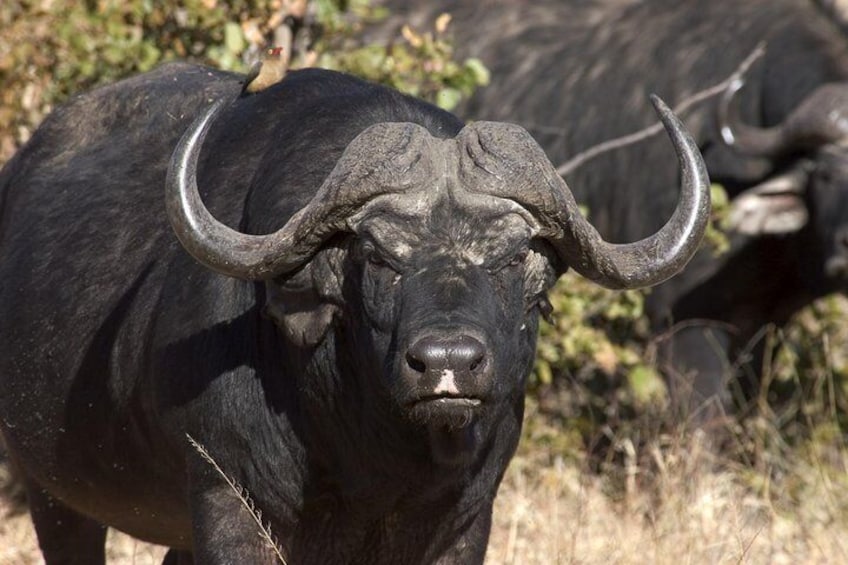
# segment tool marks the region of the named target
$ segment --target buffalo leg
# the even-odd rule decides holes
[[[673,406],[679,414],[699,428],[721,420],[725,413],[733,409],[727,384],[734,370],[729,360],[731,339],[727,332],[719,328],[699,325],[691,325],[673,330],[673,334],[662,341],[659,348],[664,372],[668,375],[669,388]]]
[[[46,565],[96,565],[105,563],[105,542],[107,529],[101,524],[69,508],[38,485],[28,481],[27,491],[31,515],[39,543]]]
[[[194,546],[194,555],[197,562],[206,565],[237,563],[249,563],[259,565],[278,563],[270,546],[265,543],[260,536],[260,527],[251,516],[245,502],[228,486],[224,485],[193,495],[191,503]]]

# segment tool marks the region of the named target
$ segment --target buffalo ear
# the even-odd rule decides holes
[[[740,233],[750,235],[785,234],[795,232],[801,229],[808,223],[809,211],[804,197],[809,173],[800,168],[772,178],[743,192],[732,200],[726,228]]]
[[[288,341],[300,347],[308,348],[313,347],[322,341],[331,327],[339,310],[342,281],[337,267],[341,252],[337,249],[328,249],[320,252],[299,272],[283,281],[269,281],[265,283],[266,296],[263,314],[274,321]]]
[[[299,291],[290,291],[271,282],[266,285],[266,303],[263,311],[266,316],[274,321],[284,334],[287,340],[300,347],[307,348],[315,346],[324,338],[332,324],[337,309],[335,305],[321,301],[320,297],[311,289],[306,289]]]

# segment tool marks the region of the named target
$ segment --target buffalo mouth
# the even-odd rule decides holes
[[[433,394],[420,397],[407,404],[407,409],[413,420],[421,424],[434,425],[451,429],[459,429],[471,425],[484,403],[480,397],[438,394]]]
[[[412,407],[429,403],[449,407],[476,407],[482,405],[482,400],[478,398],[450,395],[431,395],[416,400],[411,403]]]

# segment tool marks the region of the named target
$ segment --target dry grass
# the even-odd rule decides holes
[[[550,564],[554,563],[607,564],[766,564],[770,565],[848,563],[848,494],[845,490],[846,450],[840,450],[840,468],[833,467],[831,462],[799,463],[792,474],[773,481],[753,478],[746,471],[713,461],[707,452],[698,453],[697,440],[685,448],[653,449],[654,467],[644,484],[640,469],[634,468],[631,482],[620,496],[610,496],[605,477],[583,472],[572,466],[557,463],[540,469],[516,459],[510,468],[495,509],[495,524],[487,562],[493,564]]]
[[[511,464],[497,501],[488,564],[552,564],[556,563],[605,564],[800,564],[848,563],[848,450],[839,436],[799,449],[774,468],[754,472],[751,467],[714,459],[695,436],[646,447],[638,454],[630,444],[621,468],[624,480],[588,471],[584,462],[566,462],[540,446],[527,441]],[[26,514],[0,520],[0,563],[11,565],[40,563],[35,537]],[[142,564],[160,563],[165,550],[113,532],[109,540],[109,563]]]

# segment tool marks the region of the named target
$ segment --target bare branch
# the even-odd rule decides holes
[[[597,144],[584,151],[580,152],[568,161],[557,168],[557,172],[562,176],[569,174],[586,162],[604,153],[641,141],[662,131],[663,127],[661,121],[656,123],[641,130]],[[674,113],[680,116],[696,104],[720,94],[743,77],[754,63],[765,53],[765,42],[761,42],[756,47],[727,79],[711,87],[697,92],[686,98],[673,108]]]

